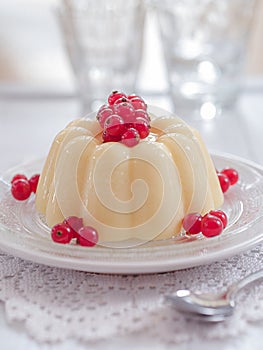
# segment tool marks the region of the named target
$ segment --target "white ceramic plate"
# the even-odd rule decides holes
[[[38,217],[34,207],[34,195],[27,202],[18,202],[13,199],[10,193],[10,180],[14,174],[19,173],[33,174],[41,171],[42,161],[37,161],[11,169],[0,178],[0,249],[15,256],[35,262],[58,267],[101,273],[119,273],[128,274],[164,272],[206,264],[231,256],[250,248],[263,240],[263,168],[246,160],[229,155],[215,154],[213,158],[216,168],[232,167],[238,170],[240,177],[239,183],[231,188],[225,195],[225,202],[222,209],[228,214],[229,224],[226,230],[219,236],[208,239],[200,235],[193,238],[184,236],[174,240],[173,239],[157,242],[153,242],[146,245],[134,248],[118,249],[113,249],[102,247],[95,247],[91,248],[78,246],[74,244],[62,245],[53,242],[50,237],[49,230]]]

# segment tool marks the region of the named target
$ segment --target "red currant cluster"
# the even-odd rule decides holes
[[[96,230],[92,227],[88,226],[84,226],[83,219],[75,216],[71,216],[67,218],[62,222],[56,225],[52,228],[51,233],[51,237],[53,241],[57,243],[64,244],[70,243],[75,238],[78,245],[85,246],[91,247],[96,245],[98,241],[98,234]]]
[[[219,172],[218,170],[217,173],[221,188],[223,193],[225,193],[229,188],[231,186],[237,183],[239,178],[238,172],[235,169],[231,168],[226,168]]]
[[[149,135],[150,125],[150,118],[147,112],[147,106],[142,98],[134,94],[128,96],[121,92],[113,91],[108,98],[108,104],[101,107],[97,114],[97,119],[104,131],[102,136],[104,142],[118,142],[120,141],[128,147],[132,147],[138,144],[140,140],[145,138]]]
[[[183,227],[186,232],[191,235],[196,235],[194,234],[202,233],[206,237],[213,237],[221,234],[223,230],[227,225],[227,217],[225,213],[220,210],[212,210],[207,214],[202,217],[202,215],[198,213],[192,213],[187,215],[183,220]]]
[[[40,175],[39,174],[33,175],[29,180],[25,175],[21,174],[17,174],[12,178],[11,183],[11,192],[14,198],[21,201],[25,200],[29,198],[32,192],[36,194],[36,191]]]

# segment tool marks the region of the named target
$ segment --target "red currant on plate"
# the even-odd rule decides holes
[[[29,198],[31,193],[31,187],[29,181],[25,179],[21,178],[14,181],[13,182],[11,188],[11,192],[14,198],[21,201],[25,200]]]
[[[186,215],[184,219],[183,220],[183,227],[186,232],[190,234],[197,234],[201,232],[201,226],[202,218],[201,214],[197,213],[191,213],[187,215]]]
[[[30,186],[31,188],[31,192],[36,193],[37,188],[40,176],[39,174],[36,174],[32,176],[29,180]]]
[[[17,174],[12,178],[11,183],[12,185],[14,181],[21,179],[28,180],[26,176],[23,174]]]
[[[230,182],[230,185],[233,185],[237,183],[239,178],[238,172],[234,169],[232,168],[226,168],[221,171],[221,173],[227,176]]]
[[[70,243],[73,237],[73,233],[71,229],[68,225],[64,223],[61,223],[54,226],[51,231],[51,236],[53,241],[57,243],[64,244]]]
[[[230,186],[230,182],[228,177],[224,174],[220,173],[217,173],[218,177],[223,194],[224,193],[228,190]]]
[[[221,220],[221,219],[216,216],[210,214],[206,214],[202,219],[201,226],[201,231],[204,236],[209,237],[213,237],[221,234],[223,230],[223,224]]]
[[[217,217],[221,220],[223,225],[223,229],[227,226],[228,218],[227,220],[227,215],[221,210],[211,210],[209,213],[209,214]]]
[[[88,226],[84,226],[86,227],[82,227],[78,232],[77,239],[77,243],[83,246],[87,246],[91,247],[96,245],[98,241],[98,233],[95,228]]]
[[[65,224],[72,230],[72,234],[73,238],[76,238],[78,234],[78,231],[84,226],[83,221],[83,219],[75,216],[69,216],[71,217],[67,217],[63,222]]]

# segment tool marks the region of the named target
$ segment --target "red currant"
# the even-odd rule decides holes
[[[120,116],[116,115],[113,114],[107,118],[104,125],[105,130],[109,136],[118,136],[123,134],[125,127],[123,119]]]
[[[134,94],[128,96],[122,92],[117,91],[113,91],[108,98],[108,105],[103,105],[99,110],[97,114],[97,118],[101,126],[104,130],[102,136],[104,142],[117,142],[122,141],[122,143],[130,147],[138,144],[139,140],[148,137],[150,130],[150,118],[147,112],[147,106],[143,99],[139,96]]]
[[[16,179],[12,184],[11,188],[11,192],[14,198],[21,201],[29,198],[31,193],[31,189],[29,181],[24,179]]]
[[[147,106],[145,102],[140,98],[139,97],[135,97],[131,99],[130,98],[130,102],[134,109],[137,110],[145,110],[145,111],[147,110]]]
[[[131,128],[134,128],[134,123],[126,123],[124,124],[125,126],[125,130],[127,130]]]
[[[141,96],[134,94],[130,94],[132,95],[128,95],[127,98],[129,100],[133,100],[134,98],[138,98],[140,100],[144,102],[144,100]]]
[[[120,98],[125,97],[127,96],[123,93],[118,91],[114,91],[109,95],[108,100],[108,102],[110,106],[114,104],[114,102]]]
[[[202,218],[201,214],[197,213],[191,213],[187,215],[186,215],[184,219],[183,220],[183,227],[186,232],[190,234],[197,234],[201,232],[201,226]]]
[[[95,228],[88,226],[84,226],[86,227],[82,227],[78,232],[77,241],[77,243],[83,246],[87,246],[91,247],[96,245],[98,241],[98,233]]]
[[[61,223],[54,226],[51,231],[51,236],[53,241],[62,244],[66,244],[70,242],[73,237],[73,233],[71,229],[68,225],[64,223]]]
[[[122,135],[113,136],[108,134],[107,131],[104,131],[102,135],[103,141],[106,142],[119,142],[121,139]]]
[[[145,119],[143,118],[137,118],[134,124],[134,128],[138,131],[141,139],[142,139],[146,138],[149,134],[150,133],[149,126]]]
[[[73,238],[76,238],[79,230],[84,226],[83,221],[83,219],[75,216],[71,216],[67,218],[62,222],[65,224],[69,227],[72,231]]]
[[[127,123],[132,122],[133,119],[135,115],[135,111],[131,104],[127,102],[122,102],[122,103],[114,105],[114,113],[118,115],[123,119],[124,123]]]
[[[139,134],[137,130],[133,128],[130,128],[122,135],[121,140],[122,143],[129,147],[132,147],[138,144],[140,139],[140,138]]]
[[[231,168],[226,168],[228,169],[224,169],[220,172],[223,174],[227,176],[230,182],[230,185],[233,185],[237,183],[238,181],[239,176],[237,171],[235,169]]]
[[[201,226],[201,231],[204,236],[209,237],[213,237],[218,235],[222,233],[223,229],[223,224],[220,218],[210,214],[206,214],[202,219]]]
[[[98,111],[98,114],[103,110],[110,107],[108,106],[110,105],[105,104],[101,106]],[[96,117],[98,118],[97,115]]]
[[[143,110],[138,109],[138,110],[135,111],[135,119],[140,118],[142,118],[146,120],[149,125],[151,120],[147,112]]]
[[[129,103],[128,99],[126,97],[122,97],[118,99],[114,102],[114,106],[115,105],[125,102],[127,103],[128,102]]]
[[[217,217],[221,220],[223,225],[223,229],[227,226],[228,218],[227,220],[227,215],[221,210],[211,210],[209,213],[209,214]]]
[[[14,181],[21,179],[28,180],[26,176],[22,174],[17,174],[12,178],[11,183],[12,185]]]
[[[98,112],[97,117],[97,119],[99,122],[102,128],[104,128],[104,125],[107,118],[113,114],[113,112],[112,108],[108,107],[106,107],[102,109]]]
[[[224,174],[220,173],[217,173],[218,177],[223,194],[224,193],[228,190],[230,186],[230,182],[228,177]]]
[[[32,176],[29,180],[30,186],[31,188],[31,192],[36,193],[37,188],[40,176],[39,174],[36,174]]]
[[[135,94],[130,94],[132,95],[128,95],[127,98],[129,100],[136,98],[138,98],[142,100],[143,99],[139,96]]]

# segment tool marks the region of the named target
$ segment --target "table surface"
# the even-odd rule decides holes
[[[28,161],[45,156],[56,133],[61,129],[71,120],[79,116],[80,112],[80,106],[78,100],[72,95],[59,91],[51,97],[47,93],[28,89],[18,90],[16,86],[0,86],[0,147],[1,151],[0,172],[5,170],[22,162]],[[224,112],[221,116],[210,121],[190,121],[201,133],[209,149],[234,154],[254,161],[263,165],[263,155],[262,151],[263,141],[263,80],[252,80],[245,86],[238,102],[236,110],[231,112]],[[3,349],[15,349],[19,343],[19,349],[68,349],[73,347],[77,349],[86,349],[87,345],[79,344],[72,340],[57,345],[39,344],[29,338],[22,324],[8,324],[5,318],[4,305],[0,305],[0,329],[1,345]],[[200,339],[196,339],[194,343],[184,343],[176,348],[181,349],[206,349],[210,348],[217,349],[261,349],[262,327],[250,325],[243,337],[227,339],[222,343],[214,341],[204,342]],[[154,349],[164,349],[164,344],[154,344],[150,339],[130,337],[111,339],[91,346],[90,348],[103,349],[133,348],[142,349],[150,347]],[[167,96],[157,95],[153,96],[145,94],[148,103],[158,105],[169,110],[172,106]]]

